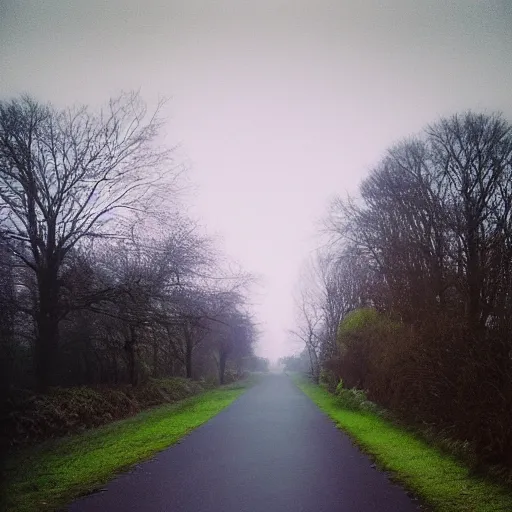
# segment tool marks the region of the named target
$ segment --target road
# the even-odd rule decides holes
[[[356,449],[348,438],[284,375],[269,375],[209,422],[198,428],[176,445],[160,453],[152,460],[137,466],[130,472],[121,475],[107,485],[104,491],[79,499],[68,508],[70,512],[120,511],[173,512],[412,512],[420,509],[403,489],[391,483],[385,474],[373,468],[370,460]]]

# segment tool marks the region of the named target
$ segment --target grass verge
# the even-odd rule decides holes
[[[157,452],[175,443],[191,431],[214,416],[231,403],[251,384],[250,380],[206,392],[174,404],[161,406],[142,412],[135,416],[81,434],[43,443],[37,446],[25,449],[10,456],[4,463],[1,510],[23,512],[55,510],[69,502],[74,498],[97,489],[111,479],[115,473],[126,469],[138,462],[149,458]]]
[[[298,387],[329,416],[334,420],[336,424],[352,438],[362,450],[372,456],[380,468],[391,471],[394,479],[400,482],[412,491],[434,510],[440,512],[512,512],[512,490],[471,474],[469,469],[463,463],[431,446],[411,433],[405,431],[375,414],[342,409],[332,394],[296,374],[292,378]]]

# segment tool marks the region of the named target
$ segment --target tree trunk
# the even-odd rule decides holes
[[[87,325],[82,325],[84,336],[84,354],[85,376],[85,385],[90,385],[94,384],[96,380],[95,376],[96,374],[95,370],[97,363],[101,363],[97,357],[93,350],[91,338],[91,333]]]
[[[153,378],[159,377],[158,376],[158,346],[157,342],[153,339],[153,360],[152,364],[153,368]]]
[[[225,370],[227,359],[228,354],[225,352],[221,352],[219,355],[219,382],[222,386],[225,382]]]
[[[113,361],[113,371],[114,383],[117,384],[119,383],[119,372],[118,359],[116,354],[114,354]],[[107,375],[107,381],[110,382],[110,372],[108,372]]]
[[[58,346],[59,322],[58,301],[59,290],[57,272],[56,268],[44,268],[38,276],[38,282],[39,302],[36,317],[37,336],[35,350],[35,364],[37,383],[39,390],[45,391],[48,387],[57,384],[57,368]]]
[[[314,382],[318,384],[319,380],[318,363],[318,358],[314,349],[308,344],[307,343],[307,348],[310,362],[311,374]]]
[[[468,231],[469,229],[468,237],[467,272],[467,313],[468,325],[473,329],[471,330],[476,331],[480,322],[480,292],[479,279],[478,242],[474,231],[477,231],[469,225]]]
[[[190,330],[187,324],[184,327],[185,352],[185,354],[186,378],[192,379],[193,374],[192,369],[192,360],[193,346],[193,342]]]
[[[7,397],[8,390],[11,383],[13,366],[15,354],[13,349],[14,345],[13,341],[14,325],[12,310],[12,306],[9,304],[6,306],[3,304],[0,305],[0,397]]]
[[[186,343],[186,376],[187,378],[192,379],[192,345],[187,338]]]
[[[132,326],[130,326],[130,333],[129,337],[125,340],[125,349],[127,354],[128,360],[128,373],[129,381],[133,386],[137,385],[137,371],[136,367],[135,346],[136,342],[135,333],[135,328]]]

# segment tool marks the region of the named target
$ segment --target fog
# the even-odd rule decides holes
[[[271,2],[211,1],[57,1],[53,0],[16,2],[4,0],[0,6],[0,97],[8,98],[24,92],[61,106],[77,103],[99,104],[123,90],[139,90],[150,106],[163,97],[169,98],[165,112],[168,121],[165,143],[179,146],[175,158],[187,165],[194,192],[190,192],[190,212],[221,238],[221,247],[248,270],[261,277],[261,284],[254,292],[255,311],[262,333],[258,354],[274,359],[301,347],[289,341],[287,331],[294,323],[293,296],[302,263],[317,246],[319,226],[330,199],[336,194],[355,193],[357,185],[390,144],[415,132],[441,116],[468,109],[488,112],[501,109],[510,118],[512,111],[512,4],[507,1],[456,0],[451,2],[369,1],[275,1]]]

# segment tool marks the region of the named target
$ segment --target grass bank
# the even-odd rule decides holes
[[[161,406],[142,412],[131,418],[115,422],[82,434],[45,442],[37,446],[24,449],[5,460],[0,510],[22,512],[54,510],[75,498],[99,488],[119,472],[138,462],[149,458],[157,452],[175,443],[192,430],[211,418],[235,400],[252,383],[248,380],[203,393],[174,404]]]
[[[440,512],[512,512],[512,490],[471,474],[469,468],[454,458],[441,452],[417,437],[375,414],[342,409],[334,396],[322,388],[299,376],[292,376],[293,380],[300,389],[328,415],[334,420],[336,424],[352,438],[361,449],[372,456],[379,467],[392,472],[393,477],[412,491],[434,510]]]

